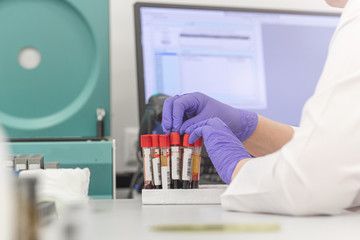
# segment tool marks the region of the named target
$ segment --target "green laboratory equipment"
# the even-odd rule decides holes
[[[90,1],[82,0],[61,0],[57,1],[47,0],[6,0],[0,2],[0,30],[1,34],[0,43],[0,119],[10,138],[52,138],[91,137],[96,134],[96,108],[104,108],[107,114],[110,110],[109,79],[109,21],[108,0],[94,0]],[[18,61],[23,49],[39,53],[41,57],[39,64],[31,69],[23,67]],[[105,135],[110,135],[110,119],[105,117]]]
[[[109,0],[10,0],[0,1],[0,121],[8,136],[13,154],[44,154],[45,161],[59,161],[62,168],[89,167],[91,174],[89,195],[99,198],[112,198],[114,193],[114,170],[113,141],[106,140],[106,136],[110,136],[110,94],[109,59]],[[99,120],[99,108],[103,112]]]
[[[44,162],[59,162],[61,168],[89,168],[90,172],[90,177],[89,196],[95,199],[112,199],[115,192],[114,177],[114,156],[114,141],[54,141],[52,142],[10,142],[9,145],[13,153],[20,154],[35,154],[39,153],[44,154]]]

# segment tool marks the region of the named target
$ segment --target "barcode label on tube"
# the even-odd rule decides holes
[[[182,180],[190,181],[191,179],[192,160],[192,149],[184,149],[183,160],[182,178]]]
[[[171,162],[172,172],[171,170],[172,175],[171,175],[173,180],[179,180],[180,178],[180,149],[177,145],[176,147],[171,147]]]
[[[177,168],[178,172],[177,170],[177,174],[179,177],[180,180],[181,172],[181,160],[179,157],[179,160],[177,162]]]
[[[191,176],[191,172],[192,168],[191,165],[192,167],[192,158],[189,158],[188,160],[187,175],[190,176]]]
[[[162,166],[161,169],[162,184],[162,188],[165,189],[169,189],[170,187],[170,180],[169,171],[167,166]]]
[[[151,160],[150,149],[144,149],[143,154],[144,152],[143,158],[144,156],[144,170],[145,180],[147,180],[152,181],[152,177]]]
[[[167,176],[168,180],[167,178],[169,186],[170,187],[171,180],[170,176],[170,172],[168,168]]]
[[[161,179],[161,170],[160,161],[159,157],[157,157],[152,159],[153,166],[154,180],[155,185],[157,185],[157,186],[162,184]]]

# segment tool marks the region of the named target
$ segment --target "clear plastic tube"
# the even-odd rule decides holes
[[[141,145],[143,152],[143,158],[144,178],[144,189],[152,189],[154,188],[153,183],[152,169],[151,158],[151,148],[152,142],[151,135],[142,135],[141,138]]]
[[[170,169],[170,148],[169,135],[160,135],[159,138],[160,145],[161,159],[161,169],[162,185],[162,189],[169,189],[171,188]]]
[[[192,167],[192,175],[191,188],[199,188],[200,171],[201,159],[201,151],[203,140],[201,136],[194,144],[193,160]]]
[[[188,134],[184,134],[183,143],[183,150],[182,169],[182,188],[184,189],[188,189],[191,187],[192,169],[193,153],[194,149],[193,144],[189,144],[188,140],[190,135]]]
[[[159,139],[159,135],[157,134],[153,134],[155,135],[151,135],[152,139],[151,156],[152,162],[153,176],[155,189],[160,189],[162,188],[161,169],[160,156]]]
[[[181,143],[180,136],[179,132],[173,132],[170,134],[171,154],[171,184],[174,189],[182,188],[181,173],[182,162],[181,153]]]

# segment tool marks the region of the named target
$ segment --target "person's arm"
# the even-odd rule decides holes
[[[244,159],[238,162],[235,167],[231,177],[231,181],[236,177],[238,173],[246,163],[252,159],[253,158],[247,158],[245,159]]]
[[[329,54],[324,70],[314,95],[308,100],[303,109],[300,126],[296,131],[292,139],[276,152],[249,160],[243,159],[235,167],[231,183],[221,198],[222,206],[228,210],[250,212],[261,212],[297,215],[328,214],[339,214],[346,208],[360,206],[360,148],[360,108],[355,106],[359,99],[360,85],[360,30],[360,1],[351,1],[344,10],[342,18],[331,43]]]
[[[258,118],[258,123],[252,135],[248,139],[243,142],[243,144],[249,153],[254,156],[257,157],[272,153],[278,150],[290,140],[293,136],[294,132],[292,127],[288,125],[273,121],[259,115]]]
[[[274,152],[278,150],[284,146],[293,137],[294,131],[292,127],[288,125],[273,121],[259,115],[258,118],[258,123],[256,128],[252,135],[245,141],[244,140],[243,144],[246,149],[252,156],[257,157],[263,156]],[[251,158],[248,158],[238,162],[236,166],[232,175],[231,179],[234,179],[237,174],[241,169]]]

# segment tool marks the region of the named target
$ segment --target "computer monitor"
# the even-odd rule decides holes
[[[142,117],[146,102],[153,94],[160,93],[173,95],[199,91],[237,108],[251,110],[276,121],[296,126],[299,124],[302,108],[307,99],[312,95],[323,68],[326,59],[329,42],[339,20],[339,14],[232,8],[144,3],[136,3],[135,8],[135,22],[138,78],[139,112]]]

